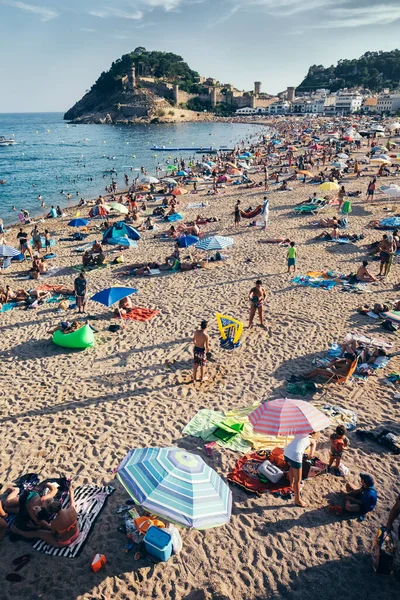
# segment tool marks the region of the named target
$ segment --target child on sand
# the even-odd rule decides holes
[[[296,270],[296,261],[297,251],[295,247],[295,242],[290,242],[290,246],[287,252],[287,257],[288,271],[286,272],[290,273],[291,269],[292,266],[293,268],[293,274],[295,274]]]
[[[340,475],[339,469],[343,452],[348,449],[349,445],[349,441],[345,434],[345,428],[342,426],[338,426],[335,433],[330,436],[331,446],[329,463],[328,467],[328,471],[331,472],[331,468],[334,462],[335,463],[335,467],[332,473],[338,476]]]

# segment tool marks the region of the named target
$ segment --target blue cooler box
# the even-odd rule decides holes
[[[172,537],[168,532],[155,526],[151,526],[145,534],[144,541],[147,552],[162,561],[167,561],[170,557],[172,553]]]

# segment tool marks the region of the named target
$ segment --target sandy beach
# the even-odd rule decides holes
[[[235,244],[223,252],[227,259],[197,270],[146,277],[120,276],[133,263],[164,260],[173,250],[173,240],[154,238],[154,231],[143,232],[138,248],[124,251],[125,263],[87,273],[88,296],[114,284],[138,288],[133,305],[158,310],[160,314],[147,323],[128,321],[116,334],[108,330],[114,311],[89,301],[87,308],[95,334],[95,347],[77,353],[53,345],[48,331],[66,317],[57,312],[58,303],[45,303],[35,310],[14,309],[0,315],[1,340],[1,492],[24,472],[36,472],[46,477],[67,474],[76,484],[113,485],[116,489],[102,511],[80,556],[72,559],[48,556],[34,551],[30,542],[2,540],[1,598],[101,600],[151,599],[206,600],[319,599],[398,598],[399,587],[393,578],[379,578],[372,570],[371,545],[379,525],[384,524],[397,496],[400,470],[398,457],[370,441],[360,441],[353,432],[348,434],[351,446],[343,461],[350,470],[347,480],[357,484],[360,471],[373,474],[379,496],[378,506],[363,523],[330,515],[326,506],[344,487],[345,479],[326,474],[305,482],[302,493],[306,509],[268,493],[258,497],[234,485],[232,517],[228,525],[204,531],[180,529],[184,550],[166,563],[154,564],[145,557],[135,561],[132,553],[125,553],[126,539],[117,529],[122,520],[116,509],[128,497],[112,472],[131,448],[177,446],[198,454],[225,479],[241,454],[218,446],[206,457],[203,440],[181,433],[199,409],[226,410],[243,407],[261,400],[286,397],[286,379],[313,369],[313,359],[325,356],[330,345],[352,330],[390,340],[397,351],[397,335],[383,330],[376,321],[356,312],[360,304],[398,300],[394,284],[400,280],[399,265],[394,264],[388,277],[370,286],[364,293],[343,293],[341,284],[330,290],[296,286],[287,273],[286,246],[259,243],[268,238],[289,238],[297,243],[297,274],[317,271],[354,272],[366,256],[366,245],[381,239],[383,232],[366,227],[370,221],[399,213],[397,200],[365,202],[369,177],[343,176],[346,191],[362,190],[361,198],[352,198],[352,213],[348,216],[349,232],[366,236],[361,242],[344,245],[311,239],[323,230],[309,226],[315,218],[336,216],[337,205],[328,205],[317,217],[293,214],[293,207],[317,191],[317,187],[295,181],[290,192],[278,192],[270,185],[270,223],[266,232],[243,219],[236,229],[233,222],[234,203],[240,198],[242,209],[263,203],[264,189],[229,186],[216,196],[206,196],[207,187],[200,184],[198,194],[180,197],[179,210],[189,222],[200,212],[219,221],[201,226],[202,233],[232,236]],[[385,374],[400,371],[400,357],[394,356],[387,367],[362,382],[356,380],[321,387],[310,401],[317,406],[320,400],[358,412],[357,428],[398,427],[400,403],[393,397],[397,389],[385,384]],[[29,261],[0,272],[0,287],[29,289],[44,284],[72,286],[77,273],[70,268],[81,263],[81,256],[71,251],[82,242],[61,242],[69,234],[67,225],[78,209],[68,209],[65,217],[39,224],[40,231],[47,227],[56,241],[56,258],[48,262],[61,270],[55,276],[20,281]],[[215,312],[231,315],[247,324],[249,308],[248,294],[258,278],[266,289],[265,330],[257,325],[244,333],[240,349],[231,353],[220,349]],[[213,359],[208,366],[208,381],[191,384],[192,335],[202,319],[208,319]],[[4,576],[13,570],[12,560],[29,551],[32,560],[21,572],[22,583],[5,582]],[[328,461],[330,428],[322,433],[316,455]],[[106,555],[107,565],[96,574],[90,570],[91,560],[97,552]],[[15,228],[5,235],[7,244],[18,247]],[[188,202],[208,202],[203,209],[186,209]],[[380,262],[370,262],[370,271],[377,276]],[[91,232],[85,243],[102,238],[100,233]],[[195,254],[191,247],[180,252],[183,257]],[[263,172],[254,174],[250,178],[263,182]],[[73,319],[77,311],[69,311],[66,318]],[[83,217],[88,211],[87,207],[79,209]],[[368,151],[365,144],[358,155]]]

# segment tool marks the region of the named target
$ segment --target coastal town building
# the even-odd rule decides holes
[[[381,113],[396,114],[400,109],[400,90],[395,90],[397,91],[383,93],[379,94],[377,101],[376,112]]]
[[[336,97],[336,114],[349,114],[354,113],[360,110],[362,105],[363,100],[363,96],[359,93],[341,93],[339,92]]]

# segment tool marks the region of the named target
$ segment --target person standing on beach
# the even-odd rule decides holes
[[[288,476],[290,487],[292,487],[294,492],[294,500],[296,505],[302,507],[306,506],[300,497],[301,484],[302,476],[303,456],[308,447],[309,448],[308,457],[310,460],[314,455],[319,434],[314,432],[310,435],[295,435],[293,439],[286,447],[284,453],[285,460],[290,466]]]
[[[269,201],[266,195],[263,199],[263,205],[261,213],[264,225],[263,224],[263,229],[266,230],[269,219]]]
[[[235,226],[239,226],[240,224],[241,219],[240,208],[240,200],[238,200],[235,206],[234,217],[234,222]]]
[[[204,380],[205,369],[207,362],[207,354],[209,353],[210,341],[209,335],[205,332],[208,325],[207,321],[203,320],[200,325],[200,329],[197,329],[194,333],[193,337],[194,351],[193,374],[193,382],[196,382],[198,369],[200,368],[200,382],[202,383]]]
[[[87,286],[87,282],[85,276],[85,272],[86,271],[82,270],[79,276],[75,279],[74,284],[74,288],[76,300],[77,305],[79,314],[85,312],[86,298]]]
[[[254,318],[256,311],[258,311],[261,327],[265,327],[263,320],[263,304],[265,300],[266,296],[266,292],[262,286],[262,281],[257,279],[255,286],[250,291],[249,298],[251,305],[250,305],[249,328],[252,328]]]
[[[376,177],[374,177],[370,182],[368,185],[367,192],[367,200],[369,200],[373,201],[375,191],[376,187]]]
[[[291,241],[293,242],[290,242],[290,247],[288,248],[287,255],[287,259],[288,269],[287,273],[290,274],[291,269],[293,266],[293,274],[295,274],[296,270],[296,262],[297,250],[295,246],[295,242]]]

